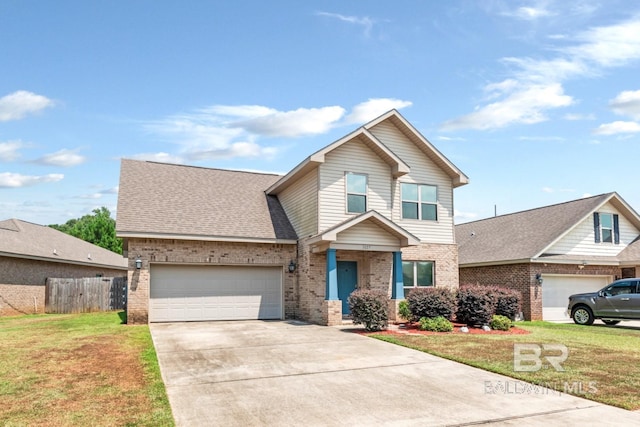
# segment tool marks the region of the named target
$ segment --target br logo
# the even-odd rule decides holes
[[[545,361],[557,371],[563,372],[562,363],[568,358],[569,352],[567,346],[560,344],[534,344],[527,343],[523,344],[514,344],[514,371],[519,372],[534,372],[538,371],[547,366],[542,362]]]

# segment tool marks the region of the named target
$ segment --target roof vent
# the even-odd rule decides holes
[[[90,252],[87,256],[88,259],[91,259],[91,255]]]
[[[53,255],[58,255],[57,252],[57,251],[54,247],[53,251]]]

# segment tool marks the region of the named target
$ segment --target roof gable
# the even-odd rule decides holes
[[[456,239],[459,245],[459,261],[461,265],[479,263],[504,262],[508,261],[529,260],[538,256],[569,232],[576,226],[600,207],[615,197],[621,200],[615,192],[549,206],[458,225],[455,227]]]
[[[54,262],[70,263],[83,265],[102,266],[117,269],[127,269],[127,260],[118,254],[49,227],[15,219],[0,221],[0,255],[21,258],[36,259]]]
[[[359,128],[353,132],[328,145],[305,159],[285,176],[281,178],[267,189],[267,194],[277,194],[287,188],[298,179],[304,176],[311,170],[316,168],[325,161],[326,154],[352,140],[357,139],[361,141],[389,165],[393,176],[397,178],[410,172],[410,166],[395,154],[370,132],[371,128],[384,121],[390,121],[413,143],[419,146],[422,151],[451,177],[455,187],[468,183],[468,178],[447,159],[425,138],[395,110],[392,110]]]
[[[121,165],[120,183],[116,226],[118,237],[186,238],[197,240],[221,240],[267,242],[296,240],[297,237],[276,196],[267,196],[264,190],[281,176],[277,175],[216,169],[123,159]]]

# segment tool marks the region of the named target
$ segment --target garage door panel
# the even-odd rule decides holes
[[[607,276],[562,275],[555,276],[551,275],[543,275],[544,279],[542,287],[543,320],[547,320],[556,321],[569,319],[566,311],[568,303],[568,297],[573,294],[579,293],[594,292],[604,287],[611,281],[611,277]]]
[[[151,265],[150,313],[150,321],[246,320],[251,319],[279,319],[282,315],[282,269],[278,267],[181,266],[172,265]]]

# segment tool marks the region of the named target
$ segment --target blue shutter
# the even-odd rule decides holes
[[[594,227],[595,243],[600,243],[600,227],[599,214],[598,212],[594,212],[593,216],[594,220]]]
[[[619,215],[614,213],[613,218],[614,238],[614,243],[619,245],[620,241],[619,222]]]

